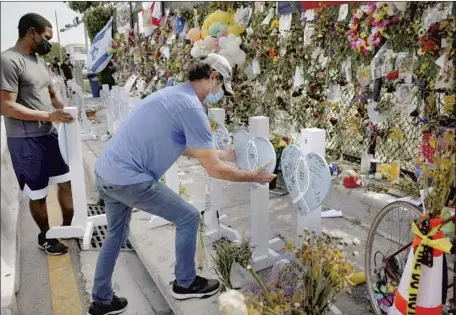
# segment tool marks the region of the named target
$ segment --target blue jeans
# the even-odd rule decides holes
[[[163,218],[176,225],[175,252],[176,257],[175,274],[177,282],[181,287],[189,287],[193,282],[196,276],[195,259],[197,233],[200,217],[199,211],[180,197],[168,187],[157,181],[153,181],[124,186],[111,184],[100,177],[96,174],[96,184],[99,195],[104,200],[108,226],[108,234],[103,244],[98,257],[92,293],[92,299],[96,302],[109,304],[112,299],[112,276],[115,264],[122,246],[126,241],[128,237],[132,211],[134,207]]]

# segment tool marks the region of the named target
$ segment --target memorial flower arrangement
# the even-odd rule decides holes
[[[118,82],[122,85],[133,72],[146,81],[145,95],[169,85],[184,81],[188,68],[195,58],[195,46],[207,48],[232,56],[239,56],[239,60],[232,60],[235,98],[225,98],[216,105],[226,109],[228,129],[235,129],[247,123],[249,116],[264,115],[269,117],[272,131],[279,131],[281,111],[291,114],[288,135],[307,127],[325,128],[328,132],[328,152],[337,151],[359,156],[368,147],[374,150],[378,147],[391,149],[414,142],[409,125],[413,123],[418,127],[436,123],[435,118],[440,109],[431,104],[442,102],[442,111],[453,120],[451,110],[455,106],[451,65],[454,58],[453,43],[455,24],[447,3],[383,2],[349,4],[348,15],[337,20],[340,7],[323,5],[311,11],[299,12],[297,8],[288,10],[291,14],[289,26],[285,21],[287,13],[277,11],[275,2],[216,2],[196,5],[194,9],[169,12],[153,35],[116,36],[113,45],[115,52],[113,59],[117,69]],[[363,128],[371,119],[367,109],[369,102],[351,100],[353,95],[371,93],[370,99],[383,100],[385,94],[394,95],[399,85],[404,83],[402,77],[404,70],[413,74],[412,88],[416,110],[410,114],[403,114],[398,118],[394,98],[389,103],[383,102],[378,108],[382,114],[383,122],[374,124],[374,128]],[[393,69],[381,75],[385,79],[380,83],[370,77],[370,64],[376,52],[384,46],[392,52]],[[393,61],[408,50],[408,67],[398,69]],[[408,162],[400,164],[410,169],[415,153],[403,150],[399,158]],[[336,84],[343,93],[338,100],[332,99],[329,92]],[[431,9],[439,16],[426,24]],[[445,56],[443,69],[435,62]],[[443,92],[443,97],[437,94]]]
[[[234,287],[231,281],[232,269],[234,264],[239,264],[242,268],[246,268],[249,264],[251,260],[252,253],[252,249],[250,245],[249,239],[244,238],[239,242],[230,242],[226,240],[221,240],[215,243],[215,254],[212,258],[215,265],[214,268],[217,275],[225,288],[230,289],[239,289]]]
[[[342,252],[345,242],[341,240],[337,240],[329,234],[324,233],[320,237],[305,230],[303,237],[303,245],[284,257],[275,264],[266,284],[249,265],[248,268],[255,282],[246,290],[235,293],[230,290],[219,297],[220,312],[225,315],[243,314],[274,315],[302,314],[309,315],[322,315],[329,309],[329,303],[334,303],[339,293],[349,289],[347,278],[354,272],[354,268],[349,259],[349,254]],[[353,243],[357,245],[359,241],[354,239]]]

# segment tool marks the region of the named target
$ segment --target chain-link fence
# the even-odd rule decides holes
[[[363,154],[368,153],[372,154],[383,163],[390,163],[394,161],[400,161],[402,170],[414,174],[416,157],[420,154],[420,150],[422,143],[422,128],[420,114],[424,108],[424,103],[415,102],[413,113],[405,114],[395,109],[394,103],[391,103],[389,108],[380,110],[379,116],[383,117],[377,125],[371,125],[368,120],[369,114],[367,109],[369,96],[355,96],[353,88],[347,88],[342,91],[340,100],[327,103],[319,113],[320,117],[308,117],[307,121],[303,127],[308,128],[314,127],[326,129],[326,146],[329,153],[336,158],[341,155],[345,158],[360,161]],[[435,103],[437,112],[441,112],[444,93],[436,94]]]

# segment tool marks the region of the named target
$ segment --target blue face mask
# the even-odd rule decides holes
[[[215,104],[216,103],[223,97],[224,93],[222,88],[220,88],[218,92],[216,94],[210,93],[209,93],[205,99],[205,103],[211,104]]]
[[[224,95],[224,92],[222,88],[221,87],[217,93],[214,93],[216,94],[210,92],[207,96],[204,101],[204,103],[209,104],[214,104],[218,102]],[[212,82],[212,79],[211,80]],[[210,83],[211,85],[211,82]]]

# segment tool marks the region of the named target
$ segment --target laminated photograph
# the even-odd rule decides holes
[[[401,84],[397,86],[396,93],[396,99],[395,104],[396,102],[396,108],[402,112],[409,113],[414,110],[411,108],[413,107],[412,102],[413,95],[412,93],[413,85],[411,84]]]
[[[413,73],[411,72],[399,72],[398,79],[400,81],[401,81],[406,84],[412,84],[413,80]]]
[[[436,90],[440,90],[453,89],[454,87],[454,80],[452,74],[453,72],[454,74],[454,65],[452,60],[449,60],[444,66],[441,70],[437,77],[435,81],[435,86],[434,86]]]
[[[330,101],[340,101],[341,99],[341,89],[340,85],[332,82],[330,82],[329,85],[329,87],[327,91],[327,100]]]
[[[348,4],[341,4],[339,9],[338,22],[344,21],[346,18],[348,14]]]
[[[304,34],[304,48],[312,43],[312,37],[315,31],[315,28],[313,24],[311,23],[307,23],[305,27]]]
[[[352,78],[352,71],[351,58],[349,57],[344,61],[342,62],[342,66],[341,66],[343,74],[344,73],[345,73],[345,77],[347,82],[350,83]]]
[[[396,58],[395,65],[395,69],[397,69],[402,70],[407,68],[407,61],[408,53],[406,52],[400,52],[402,53],[398,53]]]

